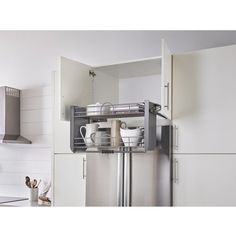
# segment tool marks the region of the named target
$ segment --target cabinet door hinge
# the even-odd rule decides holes
[[[95,74],[94,70],[89,70],[89,77],[92,79],[94,79],[95,75],[96,77],[96,72]]]

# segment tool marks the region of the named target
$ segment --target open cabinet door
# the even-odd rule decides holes
[[[60,105],[60,120],[69,120],[70,108],[71,105],[84,106],[93,103],[93,82],[90,75],[91,67],[87,65],[78,62],[61,56],[60,61],[60,72],[59,76],[60,82],[60,95],[59,99]]]
[[[91,67],[67,58],[61,56],[60,61],[60,70],[53,74],[52,84],[54,101],[53,122],[54,126],[54,153],[72,153],[70,146],[70,110],[70,106],[74,105],[85,106],[92,103],[93,99],[92,85],[93,83],[90,75]]]
[[[162,114],[168,118],[169,119],[173,118],[172,117],[172,55],[166,44],[164,40],[162,40],[162,81],[161,94],[161,98]]]

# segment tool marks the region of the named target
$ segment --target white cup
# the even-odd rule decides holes
[[[91,139],[95,146],[110,146],[110,136],[107,131],[97,131],[93,133],[92,133],[90,137],[91,137]]]
[[[90,123],[92,124],[86,124],[86,126],[81,126],[80,129],[80,133],[87,147],[88,146],[93,146],[93,141],[91,139],[91,135],[92,133],[96,133],[97,129],[98,131],[99,124],[95,123]],[[85,137],[82,132],[82,131],[84,128],[86,132]]]

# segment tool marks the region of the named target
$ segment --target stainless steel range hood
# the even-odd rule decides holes
[[[20,90],[4,86],[5,87],[0,87],[0,143],[14,143],[27,144],[31,144],[32,142],[24,137],[20,136]]]

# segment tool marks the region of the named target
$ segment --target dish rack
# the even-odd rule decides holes
[[[158,112],[161,110],[161,106],[147,100],[139,103],[117,104],[106,103],[102,104],[90,105],[86,107],[71,106],[70,126],[71,132],[71,138],[70,143],[72,152],[96,152],[105,153],[144,152],[152,150],[156,147],[156,115],[166,118]],[[140,129],[138,133],[134,136],[127,136],[120,138],[118,137],[114,138],[109,135],[109,128],[101,128],[100,131],[105,131],[103,132],[108,134],[104,137],[94,138],[93,142],[91,142],[90,138],[82,137],[80,130],[81,126],[85,126],[92,123],[106,122],[110,119],[123,118],[128,118],[131,117],[144,117],[144,127]],[[137,127],[133,127],[134,129]]]

